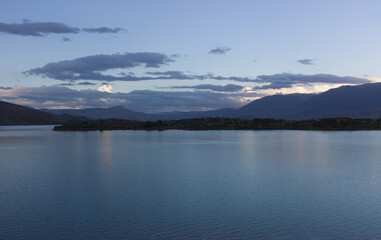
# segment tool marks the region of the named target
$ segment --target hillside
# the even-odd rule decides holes
[[[356,118],[381,118],[381,83],[374,83],[355,86],[345,86],[334,89],[318,94],[302,94],[280,95],[268,96],[250,103],[237,110],[234,116],[245,119],[258,118],[292,119],[297,120],[341,117]]]
[[[0,125],[40,125],[53,124],[72,123],[76,123],[87,119],[83,117],[76,117],[65,114],[59,115],[55,115],[45,112],[30,108],[10,103],[2,101],[0,101]]]

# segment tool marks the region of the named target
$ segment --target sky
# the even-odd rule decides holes
[[[36,0],[0,0],[0,100],[26,105],[36,108],[49,108],[54,109],[123,106],[132,110],[152,113],[174,111],[197,111],[229,107],[238,108],[254,100],[268,95],[298,93],[317,93],[344,85],[355,85],[380,81],[381,43],[381,1],[375,0],[287,0],[270,0],[266,1],[244,0],[89,0],[74,1]]]

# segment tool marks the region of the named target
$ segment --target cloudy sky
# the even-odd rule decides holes
[[[380,46],[381,38],[381,1],[333,0],[270,0],[266,1],[240,0],[233,1],[215,0],[103,0],[59,1],[37,0],[0,0],[0,100],[41,108],[70,108],[103,107],[122,105],[132,110],[148,112],[204,110],[228,107],[237,108],[253,100],[267,95],[295,93],[316,93],[347,84],[353,85],[377,81],[381,78],[381,50]]]

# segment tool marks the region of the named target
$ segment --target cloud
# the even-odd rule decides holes
[[[82,31],[92,33],[113,33],[126,32],[126,30],[122,28],[118,27],[118,28],[98,27],[100,28],[83,28]]]
[[[264,83],[264,86],[255,87],[255,89],[270,89],[291,88],[295,84],[310,84],[319,83],[340,84],[360,84],[372,82],[369,80],[364,78],[360,78],[347,76],[342,77],[334,75],[328,74],[323,74],[307,75],[299,74],[281,73],[283,74],[265,75],[258,75],[255,81],[258,83]]]
[[[71,27],[62,23],[52,22],[24,22],[20,24],[15,23],[9,24],[0,22],[0,32],[5,32],[3,33],[25,36],[39,36],[41,37],[51,33],[60,34],[78,33],[80,30],[79,28]]]
[[[1,90],[8,90],[12,89],[12,87],[0,87]]]
[[[375,77],[368,77],[368,75],[366,75],[366,79],[370,80],[372,82],[381,82],[381,78]]]
[[[71,39],[67,37],[62,37],[62,41],[66,42],[71,41]]]
[[[80,85],[87,86],[93,85],[96,85],[96,83],[93,83],[85,81],[86,82],[81,82],[76,85]]]
[[[229,77],[225,77],[212,74],[211,73],[198,75],[194,74],[187,74],[181,71],[166,71],[162,72],[158,71],[154,71],[145,72],[144,75],[137,76],[132,72],[127,73],[121,72],[116,75],[112,75],[101,73],[109,70],[133,68],[140,66],[148,68],[158,68],[169,63],[175,61],[171,57],[161,53],[143,52],[136,53],[130,53],[106,55],[95,55],[78,58],[71,60],[67,60],[49,63],[42,67],[36,68],[23,72],[26,75],[36,75],[57,80],[77,81],[78,80],[92,80],[105,82],[118,81],[133,81],[156,80],[204,80],[208,79],[215,80],[226,80],[242,82],[252,82],[256,80],[248,77],[237,77],[233,76]]]
[[[297,62],[304,65],[314,65],[313,61],[315,60],[312,59],[300,59],[295,62]]]
[[[130,53],[106,55],[95,55],[78,58],[75,59],[49,63],[42,67],[32,69],[23,73],[27,75],[37,75],[58,80],[68,80],[72,81],[79,80],[90,80],[113,81],[119,80],[124,81],[129,81],[150,80],[145,78],[141,79],[137,77],[125,74],[124,76],[119,76],[105,75],[99,72],[115,69],[124,68],[133,68],[139,66],[143,66],[147,68],[157,68],[170,62],[174,61],[165,54],[148,52],[140,52],[136,53]]]
[[[208,54],[212,54],[217,55],[225,54],[226,52],[231,50],[231,48],[224,47],[220,47],[218,48],[217,48],[210,50]]]
[[[211,90],[217,92],[238,92],[244,89],[244,87],[239,85],[230,84],[223,86],[219,85],[207,84],[200,84],[202,85],[188,86],[173,86],[169,88],[174,89],[188,89],[207,90]]]
[[[147,68],[158,68],[175,61],[169,56],[161,53],[147,52],[139,52],[137,53],[130,53],[106,55],[95,55],[78,58],[71,60],[67,60],[49,63],[44,66],[25,71],[24,74],[29,75],[36,75],[47,78],[66,81],[89,80],[106,82],[117,81],[134,81],[157,80],[217,80],[241,82],[261,84],[254,89],[273,89],[290,88],[297,84],[313,84],[318,83],[341,84],[359,84],[371,82],[369,79],[346,76],[343,77],[329,74],[319,74],[311,75],[284,73],[269,75],[260,75],[255,78],[251,77],[227,76],[220,76],[212,73],[204,74],[191,74],[180,71],[149,71],[138,76],[131,72],[119,72],[119,74],[110,75],[104,72],[116,69],[129,69],[141,66]]]
[[[164,72],[146,72],[146,74],[150,75],[159,76],[158,79],[175,79],[186,80],[197,79],[197,76],[192,75],[188,75],[184,73],[181,71],[168,71]]]
[[[60,86],[75,86],[76,84],[71,82],[69,83],[64,83],[58,85]]]
[[[58,84],[58,86],[92,86],[97,84],[95,83],[93,83],[85,81],[86,82],[78,82],[80,83],[70,82],[66,83]]]
[[[108,107],[122,105],[129,109],[137,111],[148,112],[183,111],[194,111],[209,110],[228,107],[235,108],[241,107],[243,104],[247,103],[247,99],[251,99],[260,96],[255,93],[222,93],[205,91],[187,92],[152,91],[148,90],[133,91],[129,93],[117,93],[103,92],[96,90],[74,90],[66,87],[54,86],[43,86],[38,88],[16,87],[6,90],[0,89],[0,99],[18,104],[28,105],[37,108],[77,108],[100,107]]]
[[[45,36],[49,34],[77,34],[81,32],[96,33],[118,33],[122,31],[127,31],[122,28],[110,28],[106,27],[92,28],[83,28],[83,29],[76,27],[72,27],[67,25],[63,23],[55,22],[32,22],[26,19],[23,19],[22,23],[4,23],[0,22],[0,32],[16,35],[25,36],[36,36],[41,37]]]
[[[105,92],[112,93],[112,86],[110,85],[102,85],[102,86],[97,89],[97,90],[101,92]]]

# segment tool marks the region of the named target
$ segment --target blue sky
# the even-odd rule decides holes
[[[99,1],[35,1],[1,0],[0,5],[0,99],[39,108],[65,108],[102,107],[122,105],[134,110],[150,112],[181,110],[205,110],[222,107],[238,107],[257,98],[273,94],[301,92],[318,92],[345,84],[360,84],[378,80],[381,76],[381,69],[378,65],[381,60],[381,28],[380,1],[353,1],[349,0],[319,1],[302,0],[298,1],[224,1],[198,0],[128,1],[123,0]],[[57,33],[58,24],[71,30]],[[49,29],[44,32],[39,31],[49,25]]]

